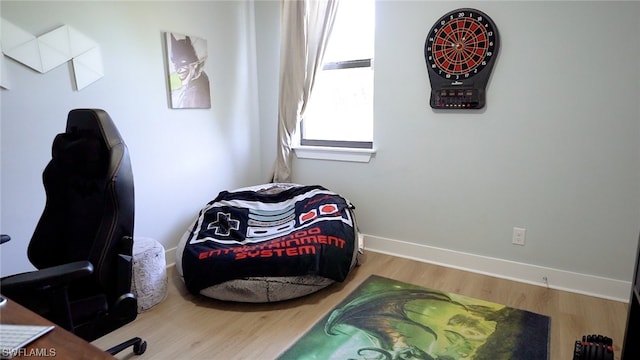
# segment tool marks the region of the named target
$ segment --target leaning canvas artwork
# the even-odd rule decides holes
[[[207,40],[198,37],[168,32],[166,34],[166,50],[169,79],[170,103],[172,108],[176,109],[193,108],[210,108],[211,104],[210,85],[209,78],[205,70],[205,66],[207,58]]]

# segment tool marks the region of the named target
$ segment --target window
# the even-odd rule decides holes
[[[360,1],[346,0],[340,2],[333,28],[325,53],[322,71],[317,74],[310,100],[301,123],[301,131],[300,144],[304,146],[343,147],[373,149],[373,65],[375,18],[375,0]]]

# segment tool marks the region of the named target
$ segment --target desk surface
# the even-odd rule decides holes
[[[64,359],[114,359],[114,357],[70,332],[56,325],[55,329],[41,337],[27,346],[24,353],[25,357],[19,356],[12,359],[19,359],[55,358]],[[54,325],[49,321],[35,313],[8,298],[5,303],[0,306],[0,323],[7,324],[40,325]]]

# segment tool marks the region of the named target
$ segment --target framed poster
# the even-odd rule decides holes
[[[170,107],[175,109],[196,108],[210,108],[211,104],[210,85],[209,78],[205,70],[205,65],[207,58],[207,44],[206,40],[198,37],[167,32],[165,37],[169,83],[170,99]]]

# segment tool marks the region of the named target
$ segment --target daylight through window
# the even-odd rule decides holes
[[[333,146],[359,148],[373,148],[373,67],[375,16],[375,0],[360,1],[344,0],[339,3],[333,29],[325,53],[322,71],[317,74],[310,100],[301,124],[301,145],[318,146]]]

